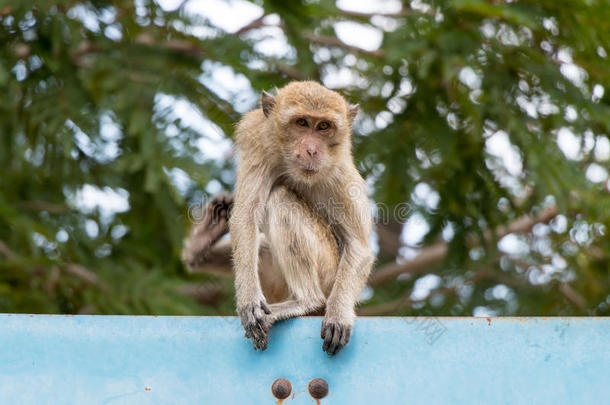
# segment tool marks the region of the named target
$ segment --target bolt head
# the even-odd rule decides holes
[[[328,393],[329,389],[328,384],[324,379],[320,378],[315,378],[309,383],[308,388],[310,394],[313,398],[317,399],[321,399],[325,397]]]
[[[292,389],[291,383],[286,379],[282,378],[278,378],[272,383],[271,390],[274,396],[278,399],[283,399],[287,398],[290,394]]]

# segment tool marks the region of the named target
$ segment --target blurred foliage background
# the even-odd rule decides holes
[[[354,151],[359,169],[367,179],[378,217],[374,244],[379,254],[375,271],[363,295],[362,314],[479,315],[610,315],[610,202],[608,170],[610,155],[610,62],[610,9],[605,1],[584,0],[318,1],[243,0],[173,1],[0,0],[0,312],[134,314],[233,314],[233,294],[230,270],[188,275],[180,260],[182,241],[203,202],[222,189],[231,190],[234,178],[231,148],[233,125],[242,113],[256,107],[258,93],[300,78],[318,80],[362,106],[355,128]]]

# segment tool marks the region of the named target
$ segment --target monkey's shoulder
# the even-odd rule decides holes
[[[236,126],[235,135],[235,140],[238,145],[246,143],[256,140],[261,132],[264,132],[264,128],[266,125],[266,120],[264,115],[262,109],[257,109],[244,114]]]

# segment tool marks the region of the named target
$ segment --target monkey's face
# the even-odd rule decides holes
[[[264,116],[270,120],[275,138],[279,143],[286,172],[292,179],[311,184],[324,179],[332,179],[333,167],[338,166],[343,162],[351,162],[350,149],[351,125],[358,111],[358,105],[348,105],[342,96],[315,82],[292,82],[280,90],[275,97],[266,92],[262,92],[261,105]]]
[[[333,164],[335,151],[341,142],[341,138],[337,130],[337,123],[334,117],[306,114],[297,114],[291,118],[285,132],[285,157],[293,175],[300,180],[308,182],[314,182],[325,175]]]

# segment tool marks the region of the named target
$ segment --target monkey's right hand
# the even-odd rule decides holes
[[[264,299],[264,298],[242,306],[238,306],[237,311],[240,317],[242,325],[245,331],[245,337],[249,339],[251,338],[255,350],[266,350],[268,343],[268,333],[272,323],[270,316],[271,312]]]

